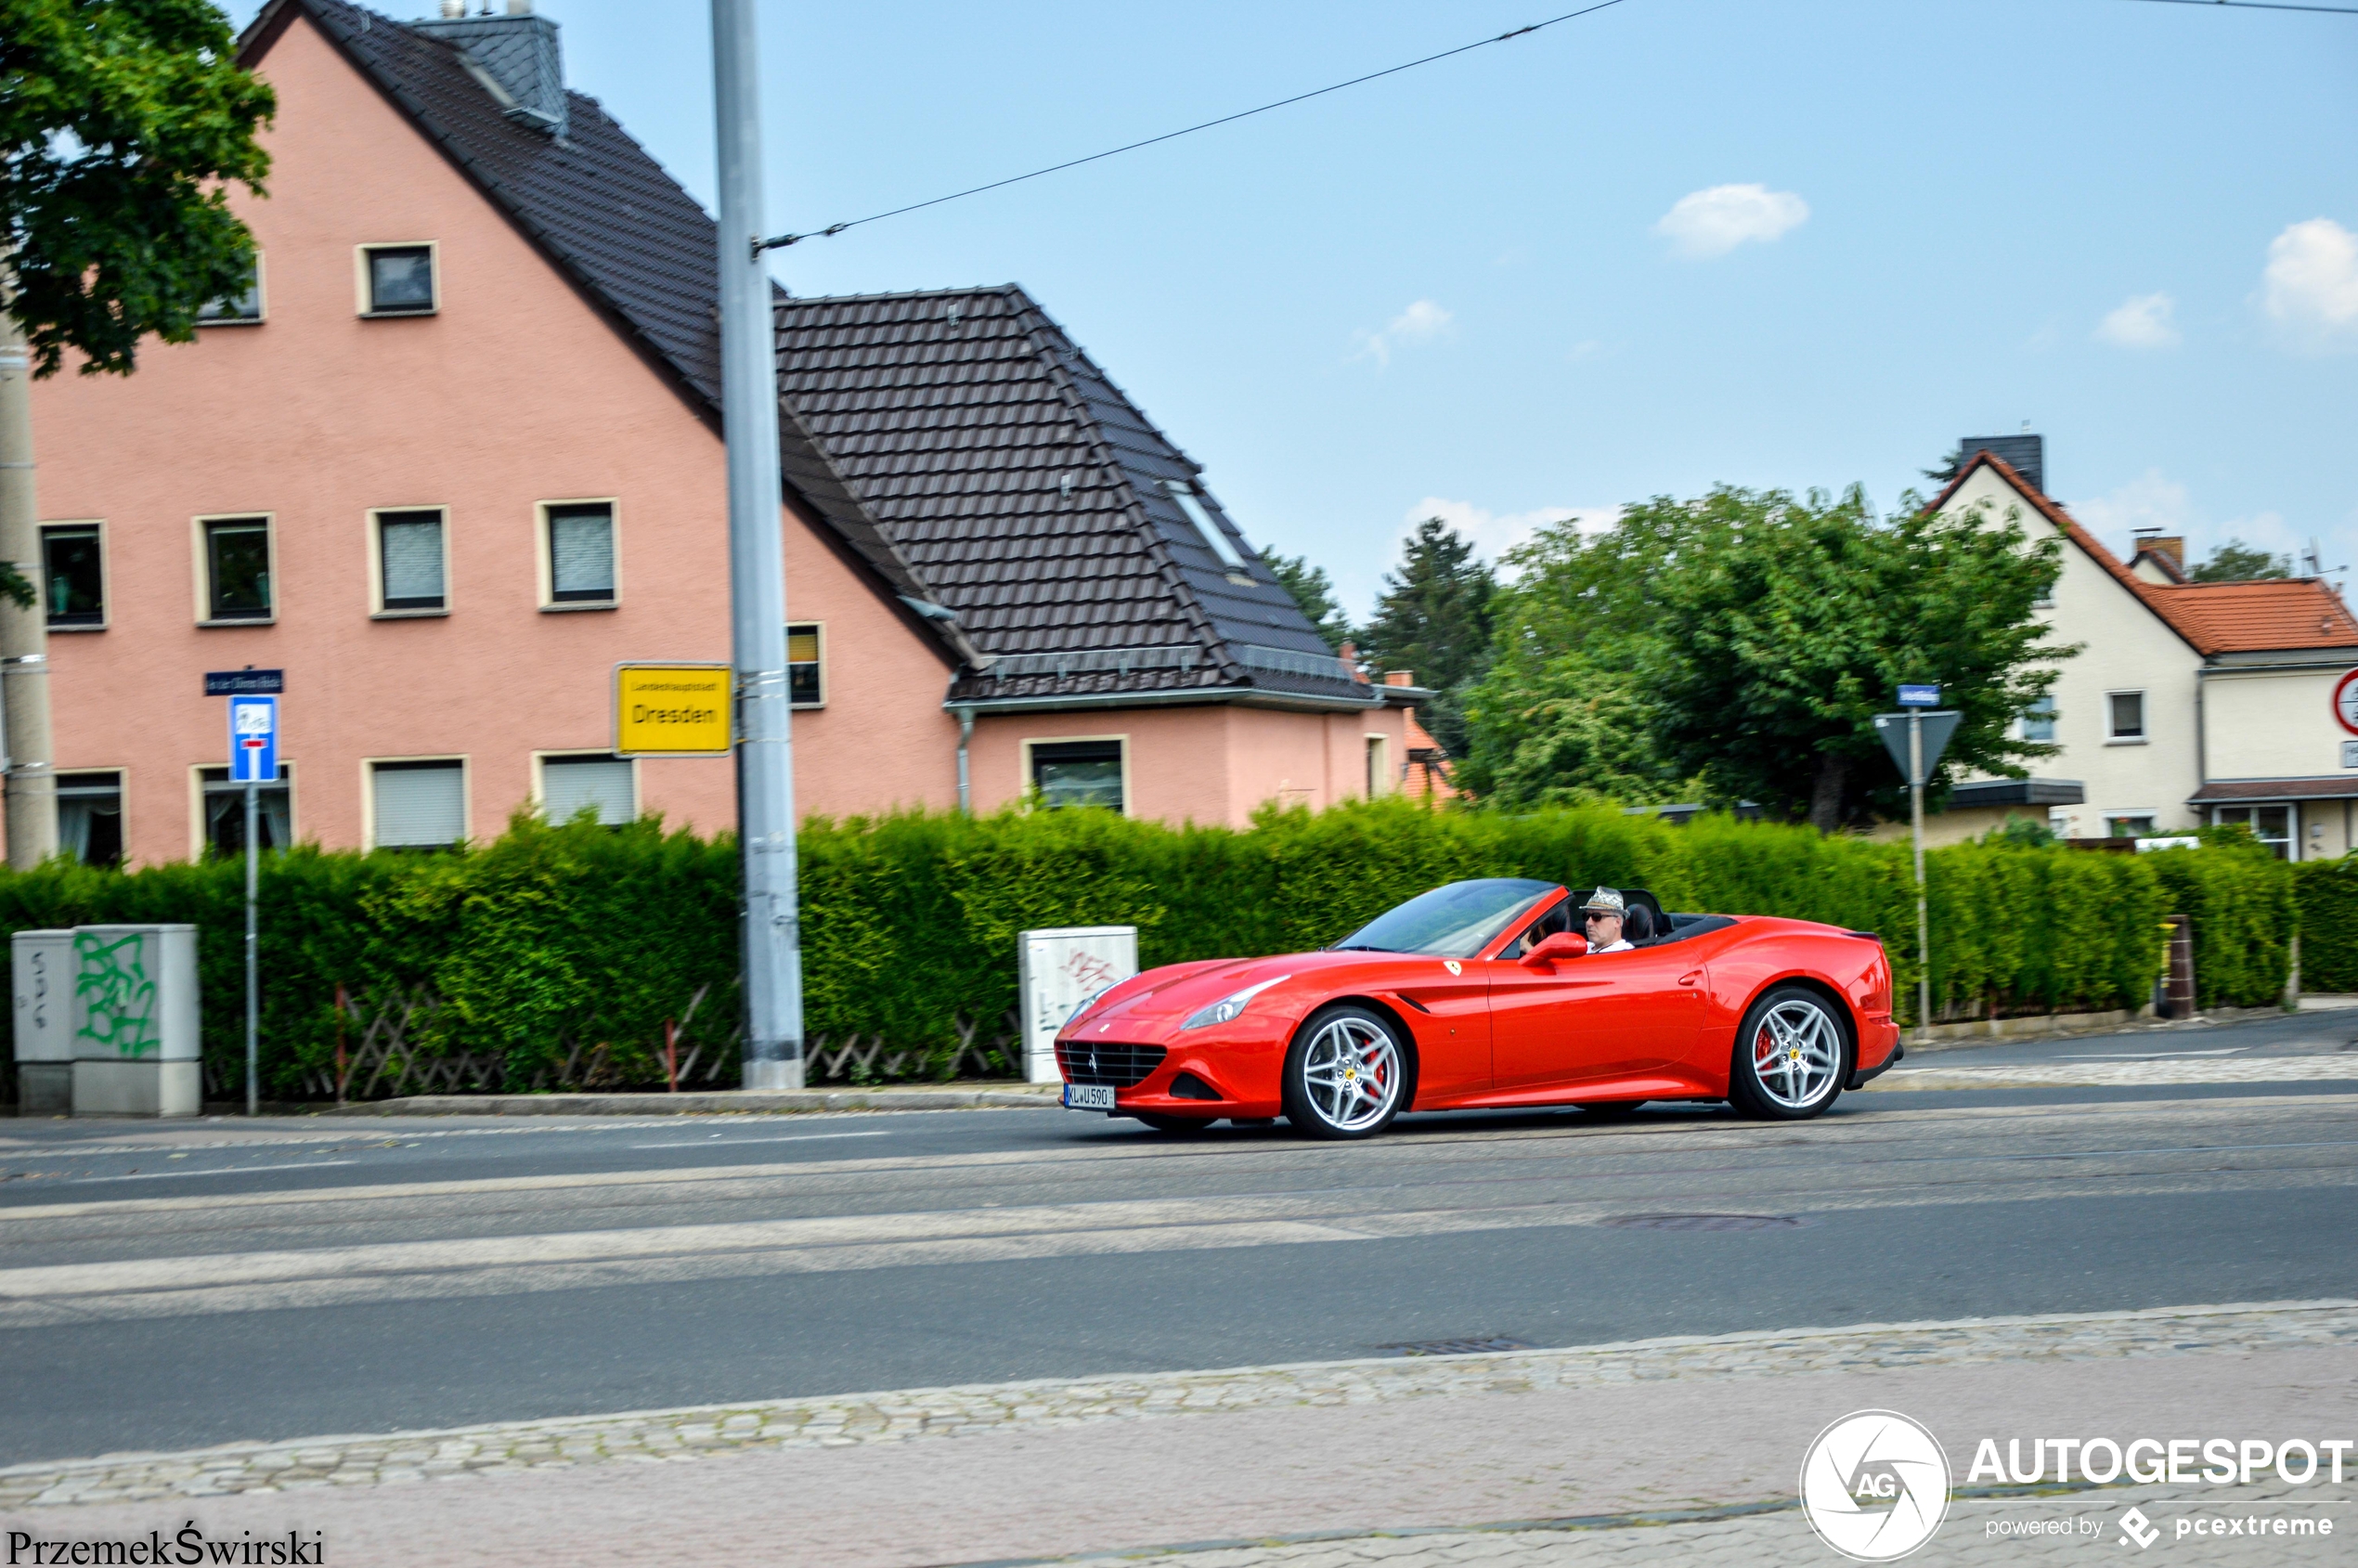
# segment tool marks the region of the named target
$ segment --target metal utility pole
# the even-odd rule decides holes
[[[44,585],[36,499],[27,337],[6,307],[15,294],[14,273],[0,257],[0,560],[11,563],[36,588],[36,603],[28,610],[0,598],[0,766],[4,768],[7,864],[14,870],[31,869],[56,853],[58,844],[46,654],[45,608],[38,596]]]
[[[777,394],[771,288],[760,256],[762,180],[755,0],[712,0],[719,177],[719,272],[732,599],[732,652],[738,706],[738,811],[745,884],[743,946],[746,1020],[743,1082],[746,1089],[800,1089],[804,1081],[797,874],[786,646]]]
[[[258,861],[257,829],[259,784],[250,775],[244,792],[245,899],[245,934],[244,946],[246,991],[245,1061],[247,1111],[250,1117],[258,1116],[258,928],[257,922]]]
[[[1919,1043],[1930,1041],[1928,914],[1924,846],[1924,797],[1926,771],[1924,759],[1922,708],[1911,707],[1908,711],[1913,855],[1919,963]]]

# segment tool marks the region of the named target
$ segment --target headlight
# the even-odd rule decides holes
[[[1236,992],[1200,1009],[1187,1018],[1181,1026],[1183,1030],[1192,1030],[1229,1022],[1239,1016],[1252,998],[1263,991],[1287,979],[1290,976],[1280,976]]]
[[[1103,986],[1082,1000],[1069,1013],[1066,1021],[1068,1026],[1093,1007],[1121,982],[1117,981],[1113,984]]]

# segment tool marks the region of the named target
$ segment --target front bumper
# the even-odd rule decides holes
[[[1269,1118],[1282,1114],[1279,1075],[1289,1035],[1213,1030],[1179,1032],[1165,1043],[1059,1038],[1056,1044],[1060,1073],[1067,1083],[1109,1085],[1116,1090],[1117,1115],[1141,1111],[1205,1120]],[[1141,1062],[1152,1054],[1151,1066]]]

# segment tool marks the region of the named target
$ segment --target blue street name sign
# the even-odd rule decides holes
[[[267,693],[282,693],[285,689],[283,670],[278,669],[262,669],[249,668],[236,671],[206,672],[204,676],[204,693],[209,696]]]
[[[1898,703],[1903,708],[1935,708],[1940,706],[1940,687],[1937,684],[1903,684],[1898,687]]]
[[[271,695],[232,696],[229,705],[230,746],[230,783],[275,783],[278,777],[279,699]]]

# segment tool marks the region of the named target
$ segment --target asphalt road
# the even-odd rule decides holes
[[[1743,1123],[1723,1109],[1665,1107],[1616,1126],[1574,1112],[1411,1118],[1373,1144],[1314,1145],[1276,1127],[1170,1141],[1132,1123],[1051,1109],[629,1121],[222,1121],[174,1125],[26,1121],[0,1126],[0,1461],[942,1383],[1356,1357],[1410,1341],[1502,1338],[1548,1346],[1677,1333],[2358,1294],[2346,1223],[2358,1167],[2358,1077],[2271,1082],[2266,1063],[2358,1055],[2358,1010],[2214,1028],[1937,1052],[1924,1066],[2003,1066],[2078,1060],[2244,1063],[2238,1081],[1910,1091],[1902,1069],[1811,1124]]]

